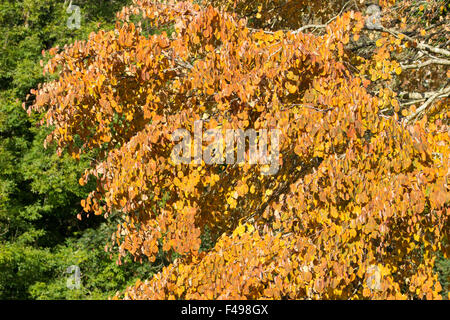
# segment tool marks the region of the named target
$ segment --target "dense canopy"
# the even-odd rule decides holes
[[[59,154],[65,149],[75,158],[96,149],[91,167],[79,181],[83,185],[93,177],[98,187],[81,203],[85,211],[107,216],[119,212],[122,219],[111,239],[118,247],[119,260],[129,252],[138,261],[152,261],[162,252],[175,260],[150,279],[144,279],[117,296],[134,299],[281,299],[440,298],[442,289],[434,269],[437,252],[445,252],[444,240],[448,237],[449,187],[448,83],[423,99],[418,109],[405,107],[395,89],[407,67],[394,53],[409,48],[443,55],[441,62],[449,58],[447,51],[400,33],[367,30],[364,13],[346,8],[343,1],[330,2],[329,7],[308,8],[317,16],[296,20],[291,10],[306,10],[307,1],[258,1],[211,1],[207,3],[137,0],[118,14],[119,21],[114,30],[92,33],[87,41],[79,41],[62,49],[53,48],[45,71],[58,76],[32,92],[34,103],[28,110],[46,113],[41,122],[55,128],[45,142],[57,144]],[[279,170],[274,175],[261,175],[261,164],[175,164],[170,156],[175,144],[170,135],[180,127],[194,133],[194,122],[202,119],[203,129],[279,129]],[[377,34],[372,55],[354,49],[369,31]],[[211,249],[201,250],[202,237],[208,231],[215,242]],[[388,10],[396,3],[381,1],[383,10]],[[436,72],[449,76],[444,62]]]

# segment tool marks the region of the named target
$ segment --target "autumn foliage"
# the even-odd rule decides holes
[[[409,118],[390,84],[402,74],[401,64],[393,55],[410,39],[388,33],[380,34],[372,54],[364,57],[348,47],[364,35],[365,18],[362,12],[342,10],[341,1],[332,2],[337,8],[324,8],[319,34],[299,29],[306,22],[295,20],[282,9],[275,14],[277,1],[224,1],[210,1],[214,6],[190,2],[137,0],[118,14],[119,21],[113,31],[93,33],[87,40],[62,49],[53,49],[45,71],[58,76],[34,91],[35,103],[28,109],[45,113],[42,122],[55,128],[46,141],[57,143],[59,153],[66,150],[76,158],[82,153],[96,151],[92,166],[79,181],[82,185],[94,176],[98,187],[81,203],[86,211],[101,215],[119,214],[123,218],[111,240],[118,248],[119,260],[129,252],[139,261],[153,261],[161,251],[170,258],[175,252],[179,257],[151,279],[142,281],[117,296],[132,299],[331,299],[440,298],[441,287],[433,269],[437,251],[445,252],[444,242],[449,230],[449,141],[447,115],[448,98],[436,96],[431,103],[440,115],[432,119],[422,113]],[[204,129],[280,129],[280,168],[276,175],[261,175],[259,165],[216,165],[174,164],[169,157],[174,145],[170,135],[179,127],[193,132],[194,120],[204,119]],[[208,229],[216,243],[213,248],[200,252],[201,238]],[[166,31],[145,33],[144,23],[152,29]],[[298,1],[298,7],[305,6],[306,1]],[[383,3],[386,8],[395,4]],[[253,11],[254,18],[246,18]]]

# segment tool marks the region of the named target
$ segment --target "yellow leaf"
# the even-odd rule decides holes
[[[371,294],[370,290],[368,288],[364,288],[363,291],[363,296],[365,297],[369,297]]]
[[[176,290],[177,295],[180,296],[181,296],[184,291],[184,287],[183,286],[179,286]]]
[[[297,89],[297,87],[293,85],[288,82],[286,82],[285,86],[291,94],[295,93]]]
[[[200,39],[196,34],[193,39],[193,43],[197,45],[198,44],[200,43]]]
[[[243,225],[239,225],[236,229],[235,231],[237,235],[242,236],[245,232],[245,226]]]

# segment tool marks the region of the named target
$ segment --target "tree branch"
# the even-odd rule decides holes
[[[410,122],[427,109],[430,104],[436,99],[439,97],[446,97],[450,95],[450,85],[449,87],[445,87],[440,90],[436,92],[430,97],[417,109],[415,113],[411,115],[406,118],[407,122]]]
[[[405,70],[410,69],[417,69],[433,64],[446,65],[450,65],[450,60],[444,59],[431,59],[424,62],[415,64],[407,65],[401,65],[401,68]]]
[[[376,31],[386,32],[398,38],[402,36],[406,39],[417,44],[418,49],[449,57],[450,57],[450,51],[437,47],[432,46],[419,42],[413,38],[412,38],[408,36],[403,33],[398,32],[394,30],[388,29],[383,27],[378,29],[373,29]]]

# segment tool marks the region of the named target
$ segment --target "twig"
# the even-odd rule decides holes
[[[406,118],[407,122],[409,122],[416,118],[417,116],[427,109],[430,104],[437,98],[441,96],[441,97],[445,97],[450,95],[450,87],[445,87],[438,91],[429,98],[417,109],[415,113],[411,115]]]
[[[434,47],[420,42],[408,36],[403,33],[397,32],[397,31],[381,27],[382,28],[374,29],[376,31],[386,32],[398,38],[403,37],[408,40],[417,44],[416,47],[421,50],[428,51],[437,54],[443,55],[449,57],[450,57],[450,51],[438,47]]]
[[[401,68],[405,70],[410,69],[418,69],[432,64],[449,65],[450,65],[450,60],[444,59],[431,59],[424,62],[416,64],[406,65],[401,65]]]

